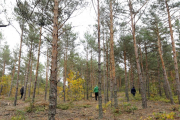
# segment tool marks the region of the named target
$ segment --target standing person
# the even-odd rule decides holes
[[[134,86],[133,87],[131,90],[132,95],[133,93],[133,96],[135,96],[136,90]]]
[[[94,88],[95,98],[96,102],[97,101],[98,93],[99,89],[98,91],[98,86],[96,84],[96,87]]]
[[[22,99],[24,92],[24,86],[22,86],[22,88],[20,90],[21,95],[21,99]]]

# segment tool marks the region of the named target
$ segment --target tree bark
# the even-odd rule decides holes
[[[145,42],[145,48],[146,62],[146,82],[147,80],[146,84],[148,93],[148,98],[150,98],[150,91],[149,84],[149,80],[148,67],[148,62],[147,51],[147,47]]]
[[[113,36],[114,38],[113,33],[114,33],[113,28],[113,13],[112,2],[114,1],[110,0],[110,50],[111,48],[110,53],[111,51],[110,55],[112,71],[112,79],[111,83],[112,81],[114,85],[113,89],[114,87],[114,103],[115,101],[114,106],[116,108],[118,108],[117,93],[117,83],[115,73],[115,67],[114,52],[114,40]]]
[[[15,63],[12,71],[12,74],[11,83],[10,90],[8,96],[9,98],[11,96],[13,83],[14,76],[15,70]]]
[[[127,75],[126,62],[126,50],[124,50],[124,60],[125,74],[125,94],[127,99],[127,103],[129,101],[128,88],[128,84]]]
[[[49,61],[48,48],[47,49],[47,60],[46,73],[46,80],[45,93],[45,101],[47,97],[46,98],[47,94],[48,83],[48,79],[49,67]]]
[[[99,105],[99,119],[103,118],[102,103],[101,88],[101,77],[102,79],[101,72],[101,55],[100,40],[100,13],[99,0],[97,0],[97,4],[98,14],[98,81],[99,93],[98,97]]]
[[[57,59],[58,49],[57,51],[58,46],[57,41],[58,43],[58,7],[59,3],[58,0],[54,0],[54,11],[53,28],[53,32],[52,49],[51,67],[50,80],[50,84],[49,101],[49,112],[48,114],[49,120],[55,120],[56,109],[57,101]]]
[[[164,60],[163,60],[161,47],[160,38],[159,31],[157,23],[156,26],[157,32],[156,30],[158,38],[158,39],[157,43],[158,41],[157,45],[158,43],[158,50],[160,57],[162,65],[164,78],[164,84],[166,88],[165,89],[166,94],[165,92],[166,96],[167,98],[168,96],[167,96],[168,94],[171,102],[171,104],[174,104],[173,98],[171,90],[168,79],[166,69],[164,64]]]
[[[158,85],[159,95],[162,96],[161,87],[160,72],[160,68],[159,55],[157,60],[158,62],[158,66],[157,64],[158,68],[158,72],[157,70],[158,76]]]
[[[24,30],[23,26],[24,28],[23,24],[21,30],[21,35],[20,46],[19,53],[18,66],[17,78],[16,87],[15,98],[14,102],[14,106],[16,106],[17,102],[18,89],[19,81],[20,65],[21,61],[21,52],[22,46],[23,36]]]
[[[138,53],[136,40],[135,31],[135,27],[133,14],[133,10],[131,0],[127,0],[129,1],[129,7],[130,11],[131,21],[132,32],[134,44],[134,49],[136,58],[136,62],[138,73],[139,80],[140,84],[140,89],[142,100],[142,106],[143,108],[147,108],[147,104],[146,93],[146,88],[145,88],[143,79],[141,70],[140,66]]]
[[[32,74],[33,70],[32,72],[33,60],[33,56],[31,56],[31,65],[30,74],[30,78],[28,79],[30,79],[29,83],[28,94],[29,99],[30,98],[31,92],[31,86],[32,78]]]
[[[109,89],[109,61],[108,57],[109,59],[108,54],[108,49],[109,51],[108,44],[108,40],[106,37],[106,83],[107,87],[106,92],[107,95],[105,96],[107,97],[106,100],[109,101],[109,93],[108,95]]]
[[[174,57],[173,56],[174,62],[175,71],[176,79],[176,86],[177,92],[179,103],[180,105],[180,87],[179,74],[177,60],[175,44],[173,34],[172,26],[171,21],[171,17],[169,9],[168,2],[169,1],[165,0],[166,8],[167,8],[168,18],[169,25],[171,38],[172,46],[173,55]]]
[[[87,42],[87,46],[86,57],[86,88],[87,86],[86,91],[86,95],[88,101],[89,97],[87,96],[89,96],[88,92],[89,94],[88,88],[89,90],[89,85],[88,87],[89,81],[88,68],[88,44]]]
[[[27,66],[26,79],[25,78],[24,90],[23,99],[21,100],[25,101],[26,95],[27,86],[29,74],[30,62],[31,62],[32,48],[32,41],[31,39],[31,44],[29,52],[29,58]]]
[[[64,79],[63,82],[63,87],[64,99],[64,103],[66,100],[66,91],[65,93],[66,85],[66,74],[65,76],[66,72],[66,54],[64,54],[64,65],[63,78]]]
[[[37,81],[38,77],[39,63],[40,53],[41,41],[42,27],[40,27],[40,37],[39,42],[38,55],[36,68],[36,72],[34,85],[34,89],[33,94],[32,103],[34,103],[36,90]]]

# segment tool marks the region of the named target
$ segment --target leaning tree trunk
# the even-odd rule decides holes
[[[97,4],[98,14],[98,78],[99,82],[98,80],[99,93],[98,97],[99,105],[99,117],[100,119],[103,118],[102,103],[101,88],[101,77],[102,79],[101,74],[101,55],[100,40],[100,13],[99,0],[97,0]]]
[[[18,91],[19,79],[20,68],[21,58],[21,51],[22,47],[23,35],[23,31],[24,33],[23,28],[25,26],[22,25],[21,31],[21,35],[20,46],[19,53],[18,66],[17,78],[16,87],[15,98],[14,102],[14,106],[16,106],[17,100]]]
[[[168,79],[165,66],[164,64],[164,60],[163,60],[161,47],[160,38],[158,27],[157,23],[156,25],[157,30],[158,42],[158,50],[160,57],[162,65],[164,78],[164,83],[167,88],[165,88],[165,92],[167,93],[165,93],[167,96],[168,94],[171,102],[171,104],[174,104],[173,98],[171,90]]]
[[[138,74],[140,85],[140,89],[142,100],[142,106],[143,108],[147,108],[147,104],[146,93],[146,89],[145,88],[143,79],[141,70],[139,61],[139,57],[138,53],[136,40],[135,31],[135,27],[133,14],[133,10],[131,0],[129,0],[129,6],[131,18],[131,22],[132,32],[134,44],[134,49],[136,58],[136,62]]]
[[[174,62],[175,71],[176,79],[176,86],[177,92],[179,103],[180,105],[180,87],[179,74],[177,60],[175,45],[173,34],[172,26],[171,22],[171,18],[168,4],[167,2],[169,1],[165,0],[166,8],[167,8],[168,18],[169,25],[171,38],[172,44],[172,48],[173,54],[174,58],[173,56]]]
[[[46,80],[45,93],[45,101],[46,99],[47,93],[48,83],[48,79],[49,67],[49,61],[48,48],[47,49],[47,59],[46,72]]]
[[[8,96],[9,97],[10,97],[12,90],[13,82],[15,70],[15,64],[12,66],[14,66],[12,72],[11,84],[10,89]]]
[[[42,27],[40,27],[40,37],[39,42],[38,55],[36,68],[36,72],[34,85],[34,89],[33,94],[32,103],[34,103],[35,98],[36,88],[38,76],[39,60],[40,54],[41,41]]]
[[[53,32],[52,49],[51,68],[50,79],[50,83],[49,100],[49,112],[48,114],[49,120],[55,120],[56,109],[57,101],[57,64],[58,46],[57,41],[58,43],[58,7],[59,3],[58,0],[54,0],[54,11],[53,28]]]
[[[23,99],[21,100],[25,101],[26,95],[27,86],[29,74],[29,70],[30,66],[29,68],[31,60],[32,48],[32,39],[31,41],[31,45],[29,53],[29,59],[27,67],[27,70],[25,82],[24,86],[25,84],[24,89]]]
[[[114,1],[110,0],[110,50],[111,48],[110,53],[111,51],[110,56],[111,65],[112,69],[111,68],[112,72],[112,81],[114,84],[114,88],[113,86],[114,90],[114,103],[115,101],[114,106],[116,108],[118,108],[117,93],[117,83],[115,73],[115,67],[114,52],[114,43],[113,39],[114,41],[113,35],[114,31],[113,30],[113,15],[112,2]]]

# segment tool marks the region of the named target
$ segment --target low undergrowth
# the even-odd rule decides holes
[[[26,119],[25,114],[27,112],[20,110],[16,110],[15,115],[16,116],[11,117],[11,120],[25,120]]]
[[[26,112],[30,113],[33,112],[37,112],[35,113],[42,111],[46,111],[44,110],[48,109],[49,103],[47,102],[39,102],[41,103],[32,104],[31,102],[29,106],[25,108],[26,110]]]
[[[151,116],[148,116],[146,119],[143,119],[143,120],[172,120],[175,119],[176,116],[175,117],[176,113],[175,112],[167,113],[165,112],[154,113]],[[141,120],[142,120],[142,119]]]

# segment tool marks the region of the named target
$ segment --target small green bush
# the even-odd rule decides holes
[[[58,104],[57,107],[57,109],[67,110],[69,107],[69,105],[67,104]]]

